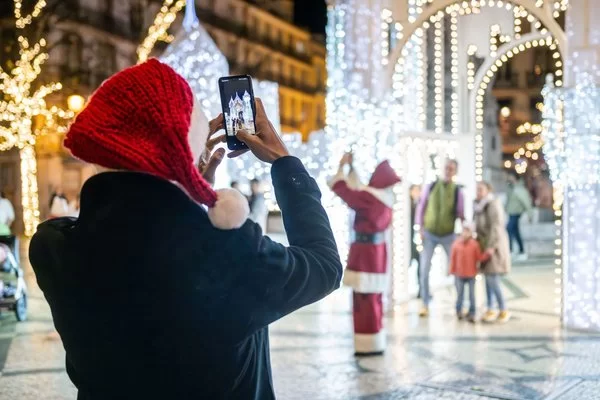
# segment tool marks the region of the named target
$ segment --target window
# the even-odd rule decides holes
[[[111,75],[115,72],[116,68],[115,61],[116,52],[115,48],[112,44],[108,43],[102,43],[99,47],[99,72],[103,75],[107,77]]]
[[[78,35],[74,34],[70,34],[68,37],[68,46],[66,62],[69,72],[75,72],[79,71],[81,66],[82,52],[82,43],[81,39]]]
[[[141,33],[144,27],[144,9],[146,8],[147,4],[146,0],[132,0],[130,11],[130,22],[132,33],[136,35]]]
[[[105,1],[100,1],[95,4],[98,4],[98,12],[107,15],[105,16],[112,15],[113,7],[113,1],[111,0],[103,0]]]

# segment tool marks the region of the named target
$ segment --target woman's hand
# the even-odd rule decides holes
[[[239,140],[246,144],[255,156],[263,162],[272,163],[278,159],[290,155],[285,145],[271,123],[268,119],[262,101],[258,98],[255,99],[256,109],[256,126],[257,132],[254,136],[245,130],[238,130],[235,135]],[[228,157],[233,158],[245,153],[247,150],[231,152]]]
[[[348,165],[351,164],[351,153],[345,153],[340,160],[340,166],[342,167],[348,164]]]
[[[216,170],[224,158],[225,152],[225,148],[220,148],[213,152],[212,151],[217,144],[224,143],[226,139],[225,135],[213,137],[213,135],[223,129],[224,129],[224,119],[222,114],[221,114],[209,122],[209,132],[204,151],[199,161],[198,166],[199,171],[203,177],[209,184],[214,185]]]
[[[494,255],[495,251],[495,249],[493,248],[489,248],[487,249],[486,249],[485,253],[489,255],[491,258]]]

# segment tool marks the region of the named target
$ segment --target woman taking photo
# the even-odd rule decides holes
[[[505,219],[502,203],[494,196],[492,186],[487,182],[483,181],[478,183],[474,210],[477,238],[483,251],[489,254],[490,259],[480,265],[485,278],[488,310],[483,317],[483,322],[494,322],[505,323],[511,318],[505,304],[501,288],[500,277],[508,273],[511,267],[508,237],[505,228]],[[498,306],[498,312],[494,308],[494,298]]]

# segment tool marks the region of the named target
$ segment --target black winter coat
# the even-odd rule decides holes
[[[30,259],[39,284],[51,308],[55,325],[65,346],[67,372],[79,391],[78,399],[106,400],[111,399],[275,399],[270,364],[268,325],[297,309],[321,299],[340,286],[342,268],[329,221],[320,201],[320,191],[299,160],[285,156],[272,166],[272,178],[290,244],[287,248],[263,236],[259,227],[249,220],[238,230],[222,231],[212,227],[205,211],[172,183],[147,174],[127,172],[110,172],[94,176],[83,186],[79,219],[63,218],[42,223],[30,246]]]

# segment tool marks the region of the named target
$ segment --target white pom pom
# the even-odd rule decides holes
[[[210,221],[214,227],[224,230],[228,230],[240,228],[248,218],[249,214],[249,207],[247,199],[236,189],[221,189],[216,191],[217,195],[217,201],[213,207],[209,208],[208,215]]]

